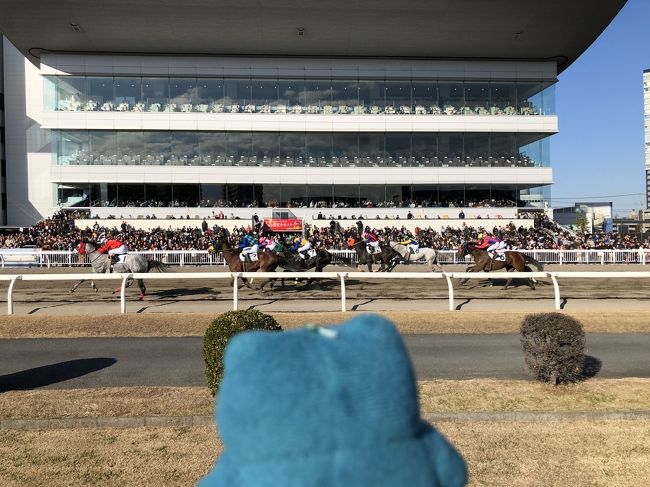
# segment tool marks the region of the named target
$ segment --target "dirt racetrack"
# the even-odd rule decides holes
[[[399,310],[446,309],[448,305],[448,293],[446,279],[391,279],[373,280],[347,279],[346,290],[349,307],[353,310]],[[50,313],[84,314],[102,310],[119,311],[119,294],[113,295],[111,290],[118,285],[118,281],[98,281],[99,293],[92,292],[89,283],[82,284],[73,295],[68,293],[73,281],[17,281],[14,291],[15,312],[19,314]],[[232,282],[228,280],[171,279],[147,281],[147,297],[141,303],[137,299],[138,291],[135,285],[127,291],[127,301],[139,303],[131,306],[130,311],[200,311],[206,306],[223,305],[223,309],[232,309]],[[456,309],[476,310],[479,303],[490,304],[491,308],[506,311],[510,308],[552,308],[554,295],[551,279],[541,279],[535,290],[530,289],[524,280],[514,280],[510,289],[504,291],[504,272],[493,273],[493,287],[488,286],[487,280],[471,280],[465,285],[454,279]],[[645,301],[650,295],[650,278],[604,279],[558,279],[564,306],[575,306],[579,303],[588,310],[596,302],[609,308],[634,309],[650,309],[650,304]],[[289,279],[283,287],[278,283],[273,291],[263,293],[243,287],[239,290],[240,307],[276,305],[276,309],[307,311],[337,310],[340,293],[339,280],[325,280],[307,285]],[[647,271],[642,265],[595,265],[549,265],[544,270],[593,272],[612,271]],[[54,273],[86,273],[89,268],[58,268],[4,269],[3,274]],[[170,267],[170,272],[218,272],[227,271],[223,266],[203,267],[186,267]],[[428,272],[424,265],[397,266],[395,272]],[[0,283],[0,306],[7,301],[8,282],[4,281]],[[352,271],[350,267],[328,266],[327,271]],[[445,271],[463,271],[465,267],[446,265]]]

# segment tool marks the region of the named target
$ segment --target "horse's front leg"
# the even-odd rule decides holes
[[[78,287],[78,286],[84,282],[86,281],[84,280],[80,280],[79,282],[72,286],[72,287],[69,291],[69,293],[73,293]],[[94,282],[93,285],[94,287]],[[91,282],[92,284],[92,281]]]
[[[462,285],[465,285],[469,279],[467,278],[465,278],[460,281],[461,286]],[[472,266],[465,268],[465,272],[472,272],[472,270],[470,270],[474,267]]]
[[[477,272],[482,269],[475,265],[476,266],[470,266],[464,271],[467,272]],[[460,281],[461,286],[462,285],[464,285],[469,279],[470,278],[465,278]]]
[[[98,287],[95,285],[94,280],[91,280],[91,287],[95,292],[96,294],[99,290]]]

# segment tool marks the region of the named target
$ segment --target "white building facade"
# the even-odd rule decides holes
[[[169,208],[279,208],[395,208],[451,206],[464,207],[485,203],[542,206],[552,179],[548,137],[558,130],[554,99],[555,62],[455,61],[222,57],[43,55],[38,69],[5,41],[8,67],[23,75],[8,77],[7,89],[25,102],[13,104],[7,115],[12,126],[27,128],[13,147],[8,193],[12,203],[8,217],[10,224],[28,225],[62,207],[90,208],[122,214],[137,206],[165,216]]]
[[[61,208],[90,208],[93,214],[171,214],[184,208],[203,214],[215,211],[268,214],[271,207],[290,208],[296,214],[321,209],[326,215],[343,211],[405,216],[412,209],[489,206],[544,207],[552,180],[549,138],[558,130],[554,92],[557,75],[579,57],[624,5],[626,0],[572,0],[509,0],[497,3],[468,0],[430,0],[401,6],[387,0],[353,4],[344,0],[265,3],[247,0],[219,3],[196,0],[183,9],[178,2],[147,0],[110,6],[96,0],[69,3],[27,0],[0,3],[0,28],[11,41],[3,40],[4,58],[7,224],[27,226]]]
[[[645,200],[647,209],[650,209],[650,69],[643,70],[643,126],[645,134],[645,164],[646,196]]]

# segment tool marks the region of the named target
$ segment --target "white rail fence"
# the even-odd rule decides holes
[[[544,264],[641,264],[645,265],[650,259],[650,249],[636,249],[634,250],[520,250],[519,252],[529,255]],[[36,249],[0,249],[0,268],[25,266],[44,267],[79,267],[90,266],[87,258],[72,251],[43,251]],[[185,251],[155,251],[131,252],[138,254],[146,255],[149,259],[158,260],[168,265],[175,266],[208,266],[225,265],[222,253],[210,253],[206,250],[187,250]],[[441,250],[439,254],[439,263],[444,264],[471,264],[471,256],[459,258],[455,250]],[[356,252],[349,250],[331,250],[333,257],[333,264],[340,264],[345,262],[356,263]]]
[[[410,272],[382,273],[348,272],[285,272],[280,275],[276,273],[252,273],[212,272],[190,273],[181,272],[179,273],[143,273],[121,274],[44,274],[0,275],[0,281],[9,281],[7,296],[7,314],[12,315],[14,311],[14,292],[17,281],[60,281],[97,280],[113,280],[121,281],[120,296],[120,310],[123,315],[127,312],[126,301],[126,288],[128,279],[164,280],[169,279],[200,279],[204,281],[212,279],[232,280],[233,292],[233,309],[238,310],[238,291],[240,278],[270,279],[287,278],[338,280],[340,285],[341,312],[347,312],[346,295],[346,279],[366,280],[385,279],[447,279],[449,310],[455,311],[453,279],[517,278],[521,279],[532,278],[536,279],[550,278],[553,284],[555,310],[561,310],[561,299],[558,279],[586,278],[591,279],[631,279],[650,278],[650,272],[526,272],[494,273],[489,275],[485,273],[447,272],[436,273]]]

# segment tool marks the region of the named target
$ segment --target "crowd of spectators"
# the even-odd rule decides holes
[[[452,208],[461,207],[482,208],[525,207],[525,202],[508,199],[487,198],[483,199],[468,199],[464,201],[452,198],[439,201],[433,198],[424,197],[409,199],[395,199],[388,201],[382,201],[365,198],[358,200],[353,198],[332,200],[328,199],[317,199],[295,198],[285,202],[274,200],[264,201],[232,199],[227,201],[220,199],[215,200],[207,199],[202,199],[198,201],[173,199],[114,199],[104,204],[98,200],[93,200],[90,204],[94,207],[151,208],[187,208],[191,207],[212,208],[353,208]],[[85,205],[88,200],[84,198]]]
[[[111,235],[121,239],[134,251],[157,250],[206,250],[214,241],[221,229],[217,224],[210,228],[204,219],[200,228],[186,226],[177,230],[158,228],[149,231],[136,229],[124,222],[109,228],[94,224],[92,228],[80,229],[75,227],[74,220],[80,218],[88,218],[88,212],[61,211],[31,227],[0,235],[0,248],[31,247],[47,250],[73,250],[77,240],[85,238],[96,241]],[[510,249],[541,249],[572,250],[629,249],[650,248],[648,241],[640,241],[635,236],[612,233],[576,234],[554,223],[543,214],[536,213],[534,227],[517,226],[516,220],[510,221],[502,226],[490,228],[463,226],[454,228],[450,226],[438,231],[426,227],[416,228],[413,234],[421,246],[443,250],[456,249],[462,241],[477,240],[487,233],[498,236],[507,242]],[[347,240],[349,236],[359,236],[367,226],[361,219],[352,225],[343,227],[340,221],[332,219],[326,227],[306,226],[306,235],[316,247],[323,247],[327,249],[348,249]],[[382,240],[400,240],[411,234],[404,226],[370,228]],[[261,225],[251,228],[252,222],[226,232],[230,244],[237,245],[247,232],[261,231]],[[283,238],[290,240],[294,235],[283,234]],[[377,225],[375,221],[368,225]]]

